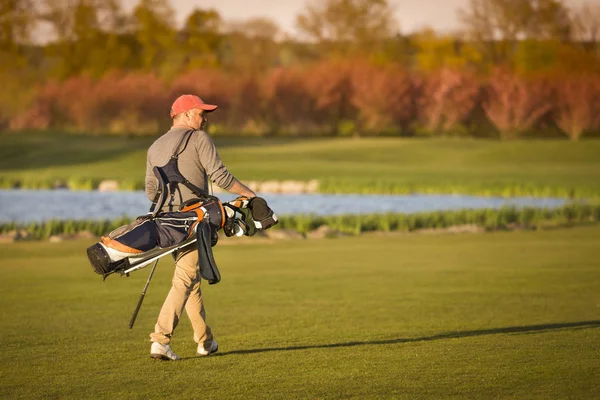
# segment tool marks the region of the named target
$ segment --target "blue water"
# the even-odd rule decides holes
[[[277,215],[304,214],[326,215],[347,214],[366,214],[391,212],[398,213],[411,213],[444,210],[499,208],[507,206],[547,208],[560,207],[566,203],[565,199],[520,197],[510,198],[455,195],[362,195],[302,194],[289,195],[283,194],[258,194],[264,197]],[[0,222],[39,222],[51,219],[111,219],[124,216],[133,217],[144,214],[148,211],[150,203],[143,192],[110,192],[53,190],[0,190]],[[228,194],[220,196],[222,201],[232,200],[235,196]]]

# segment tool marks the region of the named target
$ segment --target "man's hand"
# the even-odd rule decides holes
[[[238,195],[243,196],[250,198],[256,197],[256,193],[249,188],[238,180],[236,179],[235,178],[233,185],[227,190],[230,192]]]

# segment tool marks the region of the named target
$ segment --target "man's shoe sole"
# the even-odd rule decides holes
[[[207,354],[196,353],[197,356],[203,357],[208,356],[217,352],[219,347],[218,348],[218,343],[217,346],[215,350]]]

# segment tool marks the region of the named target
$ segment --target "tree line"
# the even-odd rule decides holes
[[[537,129],[566,133],[573,138],[597,128],[595,103],[573,106],[584,98],[598,98],[596,74],[600,71],[600,5],[590,3],[574,9],[561,0],[471,0],[466,7],[457,11],[461,28],[454,33],[436,33],[432,28],[403,34],[387,0],[329,0],[309,2],[296,19],[297,36],[282,32],[276,22],[262,17],[234,22],[224,20],[215,9],[194,9],[180,25],[176,24],[174,11],[168,0],[140,0],[131,11],[125,11],[119,0],[5,0],[0,7],[0,77],[6,86],[0,97],[0,126],[6,129],[44,128],[124,132],[160,130],[165,123],[158,108],[166,106],[180,90],[193,90],[210,101],[226,105],[216,117],[216,130],[265,134],[290,133],[302,130],[332,134],[388,132],[398,134],[470,134],[489,126],[504,138]],[[444,107],[462,108],[450,116]],[[512,115],[505,108],[520,106]]]

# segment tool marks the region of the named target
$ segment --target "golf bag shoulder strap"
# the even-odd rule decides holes
[[[180,140],[174,150],[173,155],[172,153],[171,159],[178,159],[178,157],[185,149],[186,148],[190,138],[194,131],[195,130],[187,130],[182,136]],[[181,150],[179,150],[184,142],[185,142],[185,144]]]
[[[169,205],[172,212],[172,205],[174,200],[175,192],[178,192],[180,204],[183,203],[182,195],[178,185],[182,184],[190,190],[195,196],[200,197],[207,195],[205,191],[194,185],[180,173],[178,166],[178,157],[186,148],[190,138],[194,131],[189,129],[182,137],[178,143],[169,161],[163,167],[154,167],[153,172],[158,181],[158,185],[157,192],[148,213],[154,218],[163,208],[167,199],[167,192],[170,196]],[[186,144],[181,148],[184,143]]]

